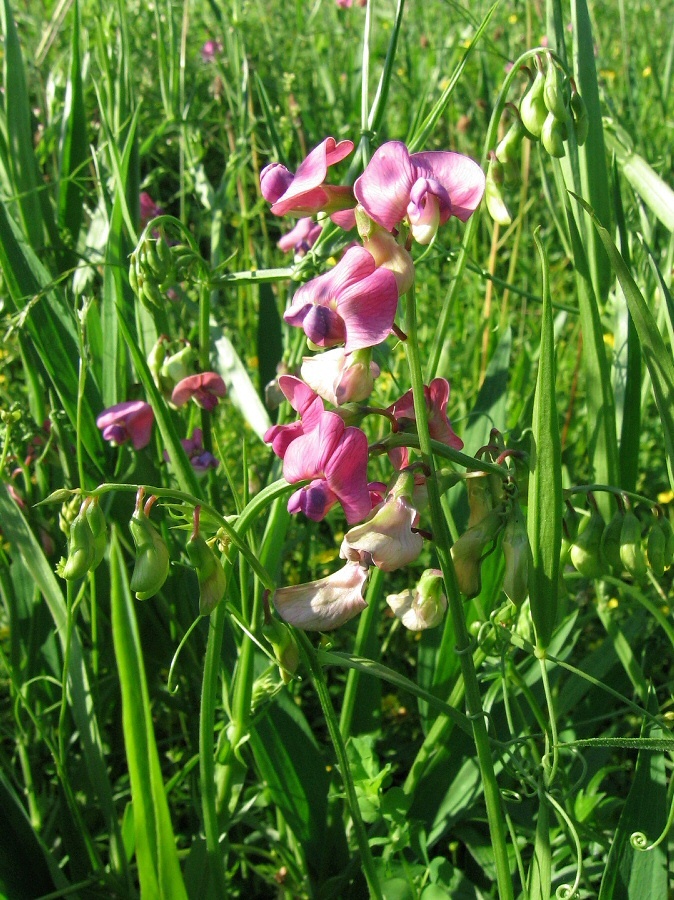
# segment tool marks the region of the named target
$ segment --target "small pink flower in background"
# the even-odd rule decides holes
[[[317,425],[324,410],[323,402],[313,390],[300,379],[293,376],[283,375],[278,378],[278,385],[294,410],[299,413],[301,420],[287,425],[275,425],[268,429],[264,436],[264,441],[271,444],[273,449],[277,456],[283,459],[287,449],[291,442],[311,430]]]
[[[260,176],[261,193],[268,202],[272,203],[271,212],[275,215],[311,216],[322,210],[332,213],[355,206],[352,188],[345,186],[324,185],[328,167],[339,162],[352,152],[354,146],[352,141],[347,140],[337,143],[334,138],[328,137],[309,153],[294,175],[281,163],[272,163],[264,168]]]
[[[347,354],[343,348],[339,347],[311,357],[304,357],[301,372],[302,377],[311,388],[321,397],[336,406],[346,403],[363,401],[372,393],[374,381],[380,372],[379,367],[371,360],[371,349],[356,350]]]
[[[350,561],[341,569],[329,576],[312,582],[284,587],[275,591],[272,601],[279,615],[286,622],[306,631],[327,631],[335,629],[360,613],[367,605],[363,595],[368,576],[368,569]]]
[[[465,222],[479,205],[485,188],[485,176],[480,167],[471,159],[459,153],[446,151],[432,151],[410,154],[403,142],[393,141],[384,144],[375,152],[364,172],[356,181],[354,187],[355,196],[370,217],[388,231],[392,230],[406,218],[410,223],[412,235],[420,244],[430,243],[440,225],[453,215]]]
[[[150,441],[154,416],[151,406],[143,401],[138,400],[119,403],[103,411],[96,420],[97,427],[101,429],[104,440],[109,441],[114,445],[119,445],[130,440],[136,450],[144,448]]]
[[[336,0],[336,4],[339,8],[346,9],[353,7],[353,0]],[[357,0],[357,6],[363,7],[367,5],[367,0]]]
[[[396,617],[401,620],[403,626],[412,631],[421,631],[439,625],[444,617],[447,607],[447,599],[444,593],[444,587],[441,570],[429,569],[424,571],[415,589],[408,589],[398,594],[392,594],[387,597],[387,603]]]
[[[302,511],[310,520],[321,521],[336,502],[341,504],[349,524],[362,520],[372,509],[367,479],[368,445],[366,434],[357,427],[347,426],[338,414],[324,411],[313,428],[290,443],[285,452],[283,470],[284,477],[290,484],[311,479],[311,483],[299,489],[289,498],[288,509],[291,513]]]
[[[446,412],[450,389],[449,382],[443,378],[434,378],[429,385],[424,385],[424,393],[428,415],[429,430],[431,438],[457,450],[461,450],[464,442],[455,434],[447,417]],[[400,431],[410,431],[416,427],[416,421],[412,390],[410,390],[387,409],[396,418]],[[395,448],[389,452],[389,456],[396,468],[403,468],[408,463],[408,448]]]
[[[219,464],[219,460],[215,458],[213,454],[205,450],[203,444],[203,433],[201,429],[195,428],[190,438],[181,439],[181,443],[197,476],[202,476],[210,469],[216,469]]]
[[[175,406],[180,407],[192,399],[202,408],[211,411],[217,406],[218,400],[226,395],[226,386],[221,376],[213,372],[206,372],[186,377],[177,383],[172,393],[171,401]]]
[[[208,40],[201,46],[201,56],[204,62],[212,62],[223,51],[223,46],[221,42],[217,40]]]
[[[391,331],[398,305],[398,291],[395,276],[387,268],[377,268],[371,254],[359,245],[349,248],[333,269],[303,285],[297,290],[284,316],[285,322],[303,328],[310,341],[318,347],[327,348],[343,343],[346,352],[376,345],[384,341]]]
[[[284,252],[294,251],[295,255],[302,256],[314,245],[322,230],[323,226],[313,221],[312,217],[304,217],[299,219],[293,229],[280,238],[276,245]]]
[[[140,226],[142,230],[151,219],[164,214],[164,209],[155,202],[149,193],[145,192],[141,192],[139,197],[140,213]]]
[[[393,571],[415,560],[421,552],[423,545],[423,537],[412,530],[418,520],[418,512],[411,503],[414,486],[414,476],[410,473],[402,473],[382,504],[374,509],[363,523],[352,528],[345,535],[340,551],[340,556],[350,561],[370,562],[384,571]]]

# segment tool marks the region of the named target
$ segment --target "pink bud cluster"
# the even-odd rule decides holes
[[[326,184],[327,170],[352,152],[354,143],[329,137],[312,150],[293,176],[283,164],[270,164],[261,172],[261,191],[275,215],[299,216],[299,223],[279,244],[280,248],[306,254],[321,234],[312,217],[321,212],[346,230],[357,224],[362,244],[351,244],[332,269],[297,288],[283,316],[287,323],[304,329],[311,350],[324,351],[303,359],[301,379],[287,374],[279,378],[280,389],[300,418],[295,423],[270,427],[264,438],[283,461],[283,475],[290,484],[301,484],[289,499],[288,509],[319,522],[339,503],[350,526],[339,552],[346,566],[323,580],[276,590],[272,601],[283,620],[307,630],[329,630],[342,624],[365,608],[363,593],[371,564],[388,572],[414,561],[422,551],[423,539],[417,528],[425,493],[425,477],[407,469],[410,453],[403,447],[389,455],[398,472],[391,487],[368,481],[368,440],[363,430],[348,422],[350,414],[339,407],[368,399],[379,371],[371,352],[394,332],[399,298],[414,282],[411,240],[426,244],[434,239],[438,227],[453,215],[465,222],[479,204],[484,188],[484,175],[476,163],[460,154],[447,152],[410,153],[402,142],[388,142],[378,149],[353,188]],[[446,417],[449,383],[440,377],[425,388],[431,437],[457,449],[463,446]],[[399,431],[413,430],[416,424],[411,390],[383,412]],[[325,408],[325,402],[337,407],[336,412]]]

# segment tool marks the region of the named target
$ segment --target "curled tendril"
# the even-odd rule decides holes
[[[564,808],[550,793],[546,792],[546,798],[564,821],[569,831],[575,847],[576,857],[576,874],[573,885],[560,885],[556,890],[556,894],[557,900],[571,900],[576,897],[581,878],[582,870],[582,849],[580,839],[574,824]]]
[[[556,900],[571,900],[579,896],[575,886],[564,884],[558,886],[555,892]]]
[[[647,836],[642,832],[636,831],[630,837],[630,843],[633,849],[644,852],[653,849],[656,845],[650,845]]]
[[[524,798],[521,792],[505,788],[501,788],[500,793],[502,799],[508,802],[512,802],[521,803]]]

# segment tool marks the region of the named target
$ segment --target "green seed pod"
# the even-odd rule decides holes
[[[481,575],[480,568],[484,552],[489,544],[494,540],[503,524],[503,514],[501,509],[494,509],[477,524],[463,533],[451,548],[451,553],[460,590],[470,599],[480,593],[481,587]]]
[[[92,570],[98,566],[102,560],[107,546],[107,525],[103,511],[101,509],[97,498],[89,498],[89,501],[85,501],[86,513],[86,517],[92,533],[94,542],[94,553],[92,562],[90,568]]]
[[[485,198],[488,212],[494,221],[501,226],[508,226],[513,221],[506,205],[499,185],[503,180],[503,169],[501,164],[494,156],[490,161],[488,166],[485,185]]]
[[[505,563],[505,572],[503,584],[503,591],[515,606],[520,607],[528,595],[529,591],[529,577],[531,553],[526,524],[519,505],[515,504],[513,510],[504,528],[502,543]]]
[[[201,616],[209,615],[216,607],[223,598],[226,588],[226,577],[222,563],[215,552],[199,534],[191,536],[186,545],[186,549],[191,562],[196,570],[200,589],[199,612]]]
[[[129,283],[133,291],[136,295],[140,295],[141,286],[139,283],[136,265],[137,258],[135,253],[131,255],[131,261],[129,269]]]
[[[606,571],[601,556],[601,540],[604,530],[604,521],[600,513],[595,509],[579,530],[578,536],[573,543],[570,550],[570,560],[575,569],[582,575],[588,578],[599,578]]]
[[[151,238],[147,238],[144,243],[141,253],[145,252],[142,257],[144,264],[144,269],[149,272],[155,281],[160,284],[164,282],[169,274],[171,263],[170,252],[167,258],[164,252],[161,257],[157,251],[157,242]]]
[[[649,532],[647,544],[647,553],[648,563],[655,577],[660,578],[664,575],[665,565],[666,537],[658,519],[656,519],[653,523]]]
[[[533,83],[523,98],[520,105],[520,115],[522,123],[529,134],[534,139],[540,139],[542,128],[548,112],[544,98],[545,77],[542,71],[538,70]]]
[[[580,147],[585,143],[589,130],[589,119],[586,106],[580,94],[574,89],[571,94],[570,103],[573,125],[577,143]]]
[[[620,546],[620,557],[625,570],[637,580],[643,579],[647,570],[646,560],[642,545],[642,525],[637,516],[630,509],[625,515],[621,531]]]
[[[58,572],[65,580],[74,580],[84,577],[92,567],[95,551],[94,537],[85,513],[84,504],[82,504],[79,512],[70,525],[68,544],[68,558],[57,567]]]
[[[565,153],[563,138],[564,131],[558,119],[550,111],[545,120],[541,132],[541,142],[548,153],[552,156],[558,158],[564,157]]]
[[[562,121],[566,121],[567,111],[568,80],[560,68],[553,63],[551,63],[548,68],[545,79],[544,90],[543,94],[546,107],[549,112],[553,114],[555,118]]]
[[[619,510],[615,514],[606,527],[601,539],[600,551],[603,558],[610,567],[615,575],[618,576],[623,572],[623,566],[620,554],[621,539],[621,535],[624,518],[624,513]]]
[[[168,549],[163,539],[148,517],[147,512],[151,506],[152,498],[147,503],[145,509],[141,508],[143,493],[140,489],[135,511],[129,524],[130,531],[136,548],[136,559],[130,585],[139,600],[149,599],[159,591],[168,577],[170,562]]]

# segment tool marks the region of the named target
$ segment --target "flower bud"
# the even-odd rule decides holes
[[[144,492],[141,487],[137,493],[136,508],[129,524],[129,528],[136,548],[136,558],[130,586],[139,600],[149,599],[160,590],[168,576],[170,562],[168,549],[163,539],[148,517],[149,511],[156,498],[150,497],[143,509],[142,503]]]
[[[647,547],[647,553],[648,563],[655,577],[660,578],[663,576],[665,568],[665,559],[666,537],[659,520],[656,519],[652,525],[648,536]]]
[[[532,84],[522,100],[520,106],[520,117],[524,126],[533,139],[540,138],[543,125],[548,113],[544,98],[545,76],[539,68]]]
[[[284,624],[270,614],[266,613],[265,621],[262,627],[262,633],[272,647],[275,657],[279,663],[280,673],[284,683],[288,684],[298,667],[300,658],[298,645],[290,629]]]
[[[637,580],[641,580],[645,576],[647,569],[646,560],[642,545],[642,526],[640,521],[632,510],[628,510],[625,514],[620,537],[620,557],[625,570]]]
[[[91,530],[94,542],[94,552],[92,561],[90,566],[90,570],[94,569],[99,565],[103,558],[107,545],[107,525],[104,514],[99,505],[98,498],[89,498],[83,503],[88,524]]]
[[[576,137],[577,144],[581,146],[585,143],[589,130],[589,119],[586,106],[580,94],[574,88],[571,94],[570,103],[573,125]]]
[[[565,153],[564,142],[564,127],[551,111],[546,118],[541,131],[541,141],[545,149],[551,156],[559,158],[564,157]]]
[[[200,593],[199,598],[199,615],[204,616],[209,615],[216,607],[223,598],[226,588],[226,577],[222,563],[214,551],[198,533],[193,533],[187,542],[186,549],[189,558],[197,573]],[[195,532],[199,528],[195,510],[196,525]]]
[[[451,553],[460,590],[469,599],[479,594],[481,589],[481,561],[489,544],[494,541],[503,524],[503,514],[500,508],[491,511],[476,525],[466,530],[452,546]]]
[[[621,538],[621,534],[624,517],[624,512],[618,510],[608,524],[603,532],[600,545],[600,553],[604,560],[610,567],[615,575],[619,577],[623,570],[623,566],[620,554]]]
[[[387,603],[395,615],[409,631],[421,631],[439,625],[444,617],[447,606],[447,599],[444,593],[444,584],[441,571],[436,569],[427,569],[423,573],[415,589],[409,589],[397,594],[387,596]]]
[[[494,508],[494,500],[490,475],[480,471],[466,472],[465,480],[469,510],[468,529],[480,523]]]
[[[522,140],[525,134],[525,130],[520,118],[517,115],[506,133],[497,146],[494,154],[499,163],[503,166],[505,178],[509,182],[518,180],[519,174],[519,156]]]
[[[383,267],[388,269],[394,274],[398,289],[399,295],[406,293],[415,281],[415,269],[413,260],[409,252],[405,247],[398,243],[393,235],[373,222],[367,237],[363,237],[363,246],[373,257],[377,267]]]
[[[674,530],[666,513],[659,518],[659,524],[662,529],[666,539],[665,548],[665,568],[671,566],[674,561]]]
[[[546,107],[558,120],[565,121],[567,114],[567,104],[568,82],[566,76],[558,66],[551,62],[548,68],[545,79],[543,96]]]
[[[596,508],[581,526],[578,535],[570,548],[570,560],[575,569],[582,575],[588,578],[599,578],[604,573],[605,569],[601,556],[601,540],[605,527],[603,518]]]
[[[504,528],[502,546],[505,562],[505,571],[503,585],[504,592],[514,605],[519,607],[525,600],[529,592],[529,577],[531,553],[526,524],[518,503],[514,504],[514,508]]]
[[[485,187],[485,199],[488,211],[493,220],[499,225],[506,227],[511,224],[512,218],[504,200],[500,185],[503,181],[503,168],[501,163],[496,157],[492,157],[489,162],[486,176]]]
[[[94,537],[85,513],[84,504],[82,504],[79,512],[70,525],[68,544],[68,556],[65,561],[61,560],[57,568],[57,573],[67,580],[74,580],[84,577],[91,568],[94,558],[95,550]]]

